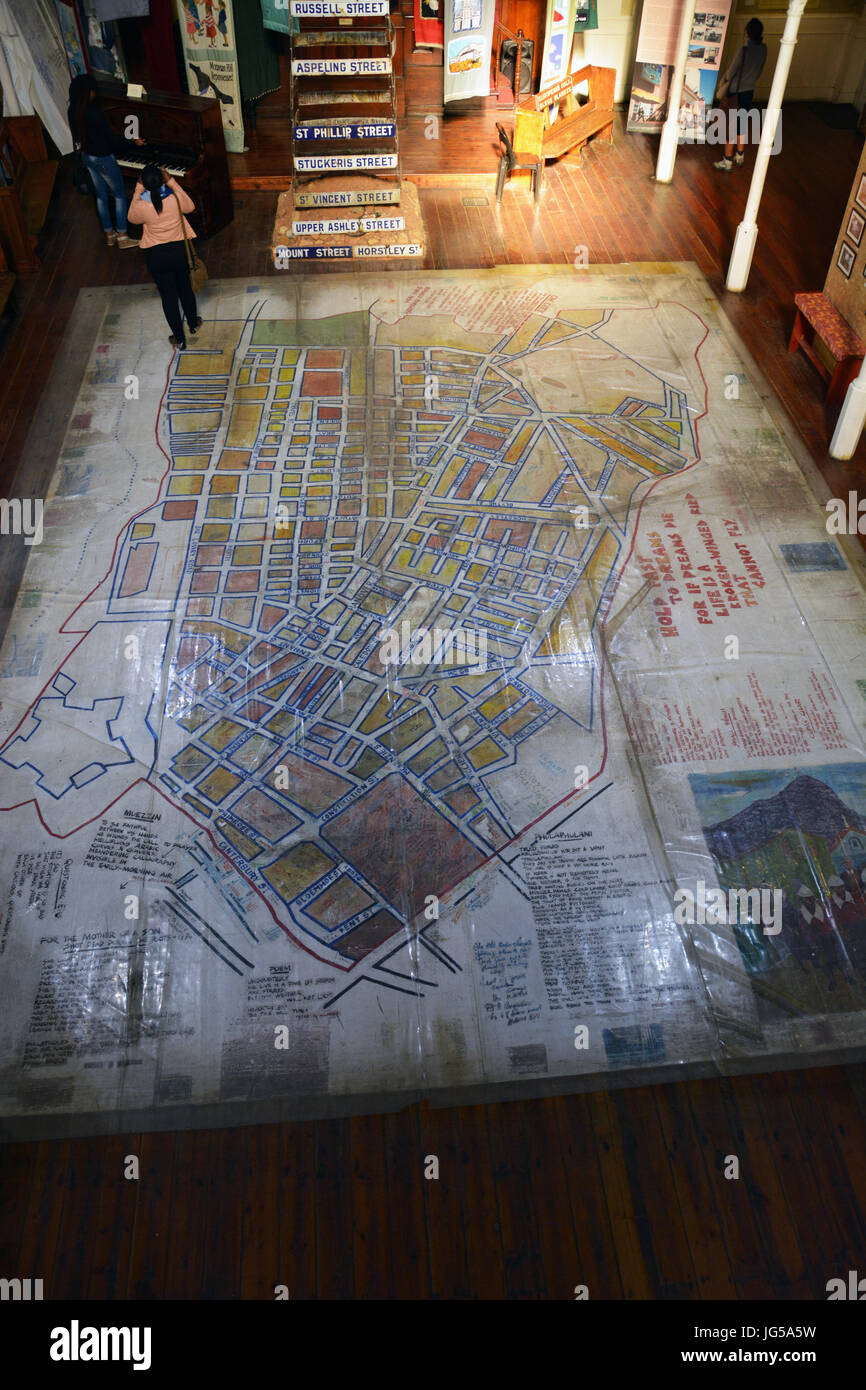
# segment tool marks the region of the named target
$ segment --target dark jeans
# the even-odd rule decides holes
[[[174,336],[181,342],[185,340],[183,317],[193,329],[197,321],[197,309],[196,300],[190,282],[188,261],[184,241],[180,240],[154,246],[144,251],[147,265],[160,293],[165,316]]]
[[[127,205],[122,172],[114,155],[96,156],[84,153],[82,157],[86,167],[90,172],[94,187],[99,216],[104,231],[111,232],[113,227],[109,202],[109,196],[114,202],[114,225],[119,233],[127,234]]]

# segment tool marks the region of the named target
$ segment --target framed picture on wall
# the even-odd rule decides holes
[[[863,234],[864,228],[866,228],[866,214],[861,214],[856,208],[852,208],[850,214],[846,228],[845,235],[859,247]]]
[[[860,177],[856,194],[855,195],[855,203],[859,205],[866,212],[866,171]]]
[[[851,273],[856,255],[855,249],[846,242],[842,242],[836,264],[838,268],[842,271],[846,278],[850,278]]]

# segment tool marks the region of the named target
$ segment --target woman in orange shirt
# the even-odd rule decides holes
[[[128,210],[128,221],[144,226],[141,242],[149,270],[159,290],[166,319],[172,331],[169,342],[180,350],[186,349],[183,321],[185,316],[191,337],[196,334],[202,321],[198,316],[195,296],[191,286],[184,234],[191,240],[196,235],[183,214],[194,211],[194,203],[178,183],[156,164],[148,164],[143,170]]]

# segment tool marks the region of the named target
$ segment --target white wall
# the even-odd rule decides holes
[[[805,101],[816,100],[844,103],[857,103],[866,65],[866,13],[809,13],[808,4],[801,22],[786,89],[785,101]],[[759,5],[743,4],[741,0],[729,24],[723,58],[723,70],[742,42],[744,26],[753,17],[760,19],[764,26],[764,37],[768,50],[767,64],[756,89],[757,98],[764,101],[768,97],[786,17],[783,12],[763,13]]]
[[[633,51],[633,35],[639,19],[640,3],[636,0],[633,15],[623,14],[624,5],[621,0],[598,0],[599,29],[577,36],[574,49],[575,67],[586,63],[615,68],[617,75],[615,94],[615,102],[626,101],[630,92]],[[581,58],[581,43],[584,47]]]
[[[866,13],[810,14],[808,5],[801,24],[786,93],[786,100],[819,100],[857,104],[861,109],[866,98]],[[599,28],[577,36],[575,44],[575,67],[585,62],[617,69],[616,102],[626,101],[630,89],[636,34],[640,19],[640,1],[636,0],[633,14],[624,14],[629,0],[598,0]],[[728,26],[723,68],[741,43],[745,23],[754,16],[763,21],[768,49],[767,66],[756,91],[762,101],[768,96],[786,14],[762,12],[760,4],[739,3]]]

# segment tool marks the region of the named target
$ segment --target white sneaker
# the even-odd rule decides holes
[[[740,166],[744,164],[744,153],[738,153],[740,152],[734,154],[733,158],[736,165]]]
[[[713,167],[718,170],[727,172],[732,170],[733,166],[732,161],[726,158],[722,158],[721,160],[715,162]]]

